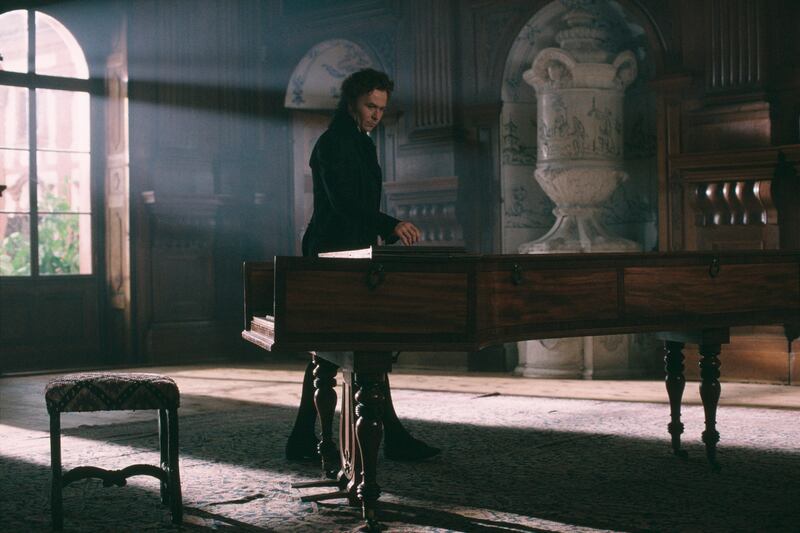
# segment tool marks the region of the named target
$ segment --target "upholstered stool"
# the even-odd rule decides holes
[[[45,397],[50,420],[51,466],[52,470],[51,507],[53,528],[59,530],[63,527],[62,500],[62,488],[77,480],[89,478],[100,478],[105,486],[125,486],[127,478],[136,475],[148,475],[160,480],[161,503],[170,506],[173,523],[180,524],[182,520],[182,498],[180,482],[178,448],[179,439],[178,426],[179,391],[175,382],[170,378],[156,374],[92,372],[67,375],[51,380],[46,387]],[[80,466],[62,473],[60,434],[60,414],[66,412],[140,410],[157,409],[159,413],[159,428],[161,463],[160,467],[142,464],[133,465],[114,471],[91,466]]]

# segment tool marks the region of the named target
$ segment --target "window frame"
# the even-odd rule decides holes
[[[26,73],[0,70],[0,86],[9,86],[27,89],[28,103],[28,177],[30,248],[30,273],[26,275],[0,275],[0,279],[6,281],[39,279],[64,279],[72,277],[86,278],[98,275],[98,254],[104,248],[98,239],[100,232],[98,228],[97,176],[97,146],[99,137],[96,125],[102,121],[95,120],[96,95],[102,95],[105,80],[92,77],[90,64],[88,79],[67,77],[36,73],[36,14],[40,13],[61,23],[58,18],[44,11],[33,8],[22,8],[27,14],[28,68]],[[89,93],[89,116],[84,118],[90,122],[89,143],[89,173],[91,245],[91,273],[42,274],[40,270],[39,233],[38,177],[37,89],[42,89]],[[81,51],[86,59],[86,51],[78,40]],[[12,9],[2,13],[18,10]]]

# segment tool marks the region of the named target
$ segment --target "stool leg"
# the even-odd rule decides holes
[[[168,426],[168,433],[169,487],[170,491],[169,500],[171,508],[172,522],[176,524],[182,524],[182,498],[179,468],[179,434],[178,413],[177,408],[167,410]]]
[[[161,467],[165,472],[169,473],[169,430],[168,426],[167,413],[165,409],[159,409],[159,443]],[[160,486],[160,491],[161,503],[165,505],[169,504],[169,493],[168,489],[169,485],[166,481],[161,481]]]
[[[59,531],[63,528],[62,485],[62,472],[60,438],[60,412],[54,412],[50,414],[50,430],[51,464],[52,475],[51,484],[51,508],[52,526],[54,530]]]

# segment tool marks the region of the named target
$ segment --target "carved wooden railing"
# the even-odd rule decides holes
[[[772,180],[759,180],[755,179],[743,180],[730,179],[720,181],[691,183],[690,188],[690,201],[695,217],[696,226],[745,225],[755,225],[778,224],[778,215],[773,197]]]
[[[800,145],[785,146],[733,151],[683,154],[669,158],[669,171],[666,187],[669,194],[662,198],[663,206],[660,238],[664,240],[662,250],[740,249],[800,248],[797,208],[800,197],[800,185],[796,170],[800,161]]]

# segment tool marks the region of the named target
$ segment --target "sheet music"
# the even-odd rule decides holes
[[[372,258],[372,247],[369,248],[331,252],[318,253],[318,257],[325,258]]]
[[[389,245],[387,246],[373,246],[362,249],[320,253],[317,257],[328,258],[351,258],[356,259],[386,257],[445,257],[465,255],[467,251],[462,247],[436,246],[417,246]]]

